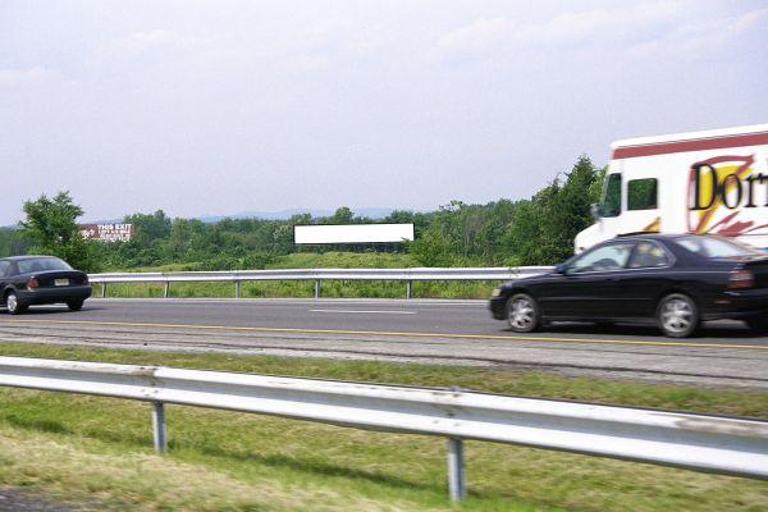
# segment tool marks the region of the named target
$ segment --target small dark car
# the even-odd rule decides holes
[[[87,274],[73,269],[64,261],[58,258],[47,256],[19,256],[0,259],[0,288],[2,292],[2,300],[9,313],[13,315],[25,312],[30,305],[66,303],[70,310],[76,311],[81,309],[85,300],[92,294]]]
[[[685,337],[693,335],[702,321],[722,319],[741,319],[754,330],[768,333],[768,253],[720,236],[687,234],[677,235],[644,234],[616,238],[598,245],[558,266],[551,272],[512,281],[495,290],[489,304],[494,319],[507,320],[512,331],[524,333],[543,327],[548,321],[592,321],[600,323],[655,321],[661,330],[670,337]]]

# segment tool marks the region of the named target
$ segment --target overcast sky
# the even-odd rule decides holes
[[[0,225],[20,220],[22,200],[69,189],[91,220],[162,208],[177,217],[297,208],[374,207],[432,209],[453,199],[471,202],[527,197],[570,166],[582,152],[604,165],[612,139],[768,122],[768,3],[764,1],[364,1],[55,1],[0,1],[0,166],[3,182]]]

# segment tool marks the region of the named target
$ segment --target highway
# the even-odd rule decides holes
[[[37,342],[119,348],[202,352],[211,351],[235,353],[484,366],[523,370],[535,369],[568,375],[591,376],[700,385],[768,389],[768,337],[754,335],[738,322],[720,322],[707,325],[699,337],[686,340],[664,339],[653,326],[618,326],[608,329],[586,324],[557,324],[545,331],[521,336],[506,329],[505,323],[490,319],[485,301],[284,299],[244,300],[186,299],[90,299],[81,312],[70,312],[58,306],[32,308],[28,314],[16,318],[0,312],[0,342]]]

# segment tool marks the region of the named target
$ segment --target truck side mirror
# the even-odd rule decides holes
[[[600,208],[598,204],[594,203],[590,205],[590,213],[594,220],[599,220],[600,218]]]

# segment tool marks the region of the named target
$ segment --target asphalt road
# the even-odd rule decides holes
[[[82,311],[73,313],[59,306],[32,308],[28,314],[16,318],[0,312],[0,341],[40,342],[157,350],[208,351],[379,360],[508,367],[512,369],[536,369],[571,374],[697,384],[768,389],[768,337],[756,336],[737,322],[720,322],[705,326],[700,337],[688,340],[673,340],[660,336],[652,326],[618,326],[608,329],[585,324],[556,324],[546,331],[522,336],[507,330],[505,324],[491,319],[484,301],[300,300],[90,299]]]

